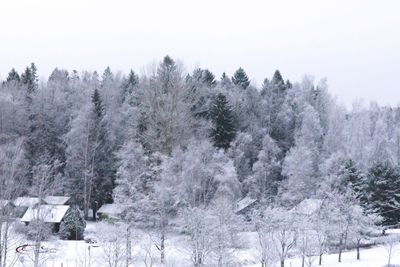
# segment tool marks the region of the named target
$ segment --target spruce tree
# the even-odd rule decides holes
[[[37,89],[38,85],[37,67],[36,66],[34,63],[31,63],[31,66],[26,68],[24,73],[21,76],[21,82],[25,85],[26,85],[28,94],[31,94]]]
[[[125,78],[122,84],[122,94],[121,99],[122,103],[126,102],[131,105],[138,105],[138,101],[137,96],[138,95],[134,96],[135,90],[139,83],[139,78],[137,74],[132,70],[130,70],[130,72],[127,78]]]
[[[394,167],[388,162],[379,162],[369,169],[364,187],[363,194],[360,199],[363,205],[372,212],[375,212],[383,217],[383,223],[387,225],[397,225],[400,221],[400,174],[399,169]]]
[[[220,77],[220,82],[221,86],[225,88],[229,88],[232,84],[232,83],[231,79],[227,76],[225,72],[223,72],[221,78]]]
[[[294,140],[295,124],[294,117],[292,117],[294,105],[287,103],[287,91],[289,85],[286,85],[279,70],[276,70],[271,80],[265,79],[261,90],[261,94],[265,102],[265,107],[264,116],[265,120],[264,122],[269,131],[270,136],[275,140],[284,153],[288,151],[293,144]]]
[[[81,215],[79,210],[75,208],[70,208],[67,212],[62,221],[60,225],[59,234],[61,239],[68,240],[82,240],[84,236],[84,231],[86,226],[86,222],[85,221]]]
[[[214,143],[215,147],[226,149],[230,147],[230,143],[232,142],[236,135],[236,128],[235,117],[233,111],[226,98],[222,93],[219,93],[214,100],[210,110],[210,117],[213,125],[211,131],[210,135]]]
[[[201,81],[209,87],[214,87],[216,84],[215,76],[212,72],[207,69],[206,69],[202,71]]]
[[[107,125],[105,118],[105,110],[98,90],[96,88],[92,97],[92,102],[93,106],[92,110],[91,119],[93,127],[89,134],[89,139],[92,151],[91,153],[93,162],[93,170],[92,177],[93,181],[92,186],[92,200],[91,205],[94,212],[103,204],[112,202],[112,191],[114,186],[115,174],[116,170],[115,163],[115,158],[110,140],[109,139]]]
[[[232,81],[234,84],[240,86],[244,91],[250,84],[250,82],[248,77],[245,71],[241,68],[239,68],[234,74],[232,78]]]
[[[6,78],[7,83],[14,82],[19,83],[21,80],[19,75],[17,71],[13,68],[12,69],[8,74],[7,80]]]

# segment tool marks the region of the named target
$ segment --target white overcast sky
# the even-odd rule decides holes
[[[127,72],[131,68],[138,72],[151,62],[158,61],[167,54],[184,62],[188,70],[198,66],[211,69],[219,78],[223,70],[230,75],[240,66],[244,68],[254,83],[260,85],[265,77],[271,77],[275,69],[280,69],[284,77],[294,81],[299,80],[306,74],[312,74],[318,79],[327,77],[331,93],[348,105],[355,99],[375,100],[382,104],[397,105],[400,101],[400,1],[379,0],[295,0],[289,1],[249,0],[245,1],[227,0],[109,0],[0,0],[0,77],[4,79],[12,66],[20,71],[32,61],[38,65],[40,76],[45,77],[56,67],[81,70],[85,69],[102,71],[108,65],[115,71]]]

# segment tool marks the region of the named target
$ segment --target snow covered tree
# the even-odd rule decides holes
[[[316,193],[319,175],[318,171],[320,148],[322,135],[318,117],[313,107],[307,106],[304,112],[303,121],[296,138],[296,145],[288,152],[284,161],[282,174],[287,177],[287,182],[283,184],[282,193],[282,198],[290,203],[295,204],[307,197]]]
[[[193,262],[194,266],[200,266],[214,262],[216,266],[220,267],[229,266],[233,263],[234,257],[234,246],[239,243],[237,234],[241,225],[241,218],[233,212],[230,200],[222,197],[215,200],[211,206],[207,208],[201,207],[190,207],[183,210],[182,214],[184,221],[184,231],[188,236],[190,247],[189,253]]]
[[[247,133],[239,132],[236,137],[232,143],[231,147],[228,151],[228,155],[233,159],[235,168],[238,175],[239,180],[243,186],[242,189],[242,193],[247,194],[248,190],[249,192],[248,185],[248,181],[249,177],[252,173],[252,167],[257,158],[257,153],[259,149],[256,144],[251,135]]]
[[[230,144],[233,140],[236,134],[236,126],[234,114],[225,96],[221,93],[216,96],[210,109],[210,117],[213,124],[210,135],[216,147],[226,149],[230,147]]]
[[[233,209],[232,200],[224,196],[220,196],[214,200],[211,207],[209,208],[213,219],[212,228],[213,226],[212,237],[213,241],[212,245],[213,249],[213,256],[218,267],[222,267],[234,265],[236,248],[240,245],[240,235],[238,234],[241,230],[243,226],[243,218],[235,213]]]
[[[152,75],[147,81],[143,93],[140,98],[140,106],[143,116],[143,129],[141,135],[141,141],[145,147],[153,152],[159,152],[167,155],[171,153],[173,148],[184,143],[192,132],[192,127],[193,121],[192,114],[190,109],[192,105],[188,99],[188,88],[186,87],[182,77],[182,72],[178,64],[167,55],[156,69],[157,73]]]
[[[149,196],[154,189],[154,183],[156,180],[155,173],[153,169],[154,160],[151,155],[146,154],[141,144],[137,142],[131,141],[124,145],[117,154],[119,161],[119,166],[116,177],[116,186],[114,190],[114,201],[123,205],[127,208],[126,221],[141,221],[140,211],[143,211]]]
[[[86,225],[86,223],[82,217],[79,210],[75,208],[70,208],[64,217],[61,223],[60,224],[59,234],[61,239],[76,240],[82,240],[84,236],[84,232]]]
[[[91,186],[91,200],[90,200],[94,215],[97,207],[99,207],[104,203],[110,203],[112,200],[112,191],[115,179],[115,159],[113,153],[112,146],[109,139],[107,125],[105,119],[105,113],[102,101],[99,94],[98,90],[95,90],[92,97],[93,109],[92,107],[91,119],[93,126],[92,130],[89,135],[89,142],[91,143],[92,169],[91,175],[93,180]]]
[[[286,210],[279,208],[267,208],[262,215],[265,219],[269,218],[273,226],[273,229],[271,233],[271,238],[273,243],[280,262],[280,266],[283,267],[285,266],[285,262],[291,250],[293,250],[295,246],[298,234],[296,224],[296,219],[294,215]]]
[[[34,63],[31,63],[30,67],[26,67],[25,71],[21,75],[21,80],[22,84],[26,86],[27,93],[30,94],[31,94],[37,89],[38,85],[37,67],[36,66]]]
[[[236,70],[232,78],[232,82],[236,85],[237,85],[244,90],[250,85],[250,82],[248,77],[245,71],[241,67],[237,70]]]
[[[18,83],[21,81],[20,77],[17,71],[13,68],[12,68],[10,72],[9,72],[7,77],[6,79],[7,83],[13,82]]]
[[[321,176],[323,179],[320,184],[320,191],[337,191],[342,193],[346,192],[349,188],[353,190],[357,195],[360,199],[364,197],[363,189],[365,181],[365,175],[360,171],[355,162],[351,159],[346,158],[343,154],[339,153],[334,153],[321,164],[320,167]]]
[[[325,192],[326,198],[324,202],[324,209],[329,212],[331,220],[330,229],[332,235],[332,239],[337,244],[339,252],[338,255],[338,262],[341,262],[342,258],[342,253],[353,236],[355,236],[356,240],[361,241],[361,225],[365,226],[365,230],[373,226],[376,221],[374,215],[365,215],[353,190],[350,188],[344,192],[333,191]]]
[[[279,160],[281,151],[280,150],[276,143],[271,137],[267,135],[264,139],[262,149],[259,153],[257,162],[253,166],[253,174],[250,180],[250,195],[260,200],[269,200],[278,193],[277,191],[280,180],[281,166],[280,160]]]
[[[284,81],[280,72],[276,70],[271,81],[265,79],[261,89],[261,95],[263,102],[263,121],[264,127],[268,129],[268,134],[277,142],[278,146],[286,152],[292,144],[294,135],[294,130],[292,125],[294,124],[295,109],[297,105],[297,96],[289,95],[290,87]]]
[[[215,197],[223,195],[228,196],[231,200],[236,199],[239,193],[239,184],[232,160],[227,157],[222,151],[218,151],[207,141],[194,141],[192,140],[186,150],[178,148],[173,151],[172,156],[165,159],[161,166],[161,179],[174,187],[175,193],[175,201],[179,202],[183,205],[188,205],[193,207],[209,205]]]
[[[361,200],[364,206],[370,211],[375,212],[383,217],[383,224],[390,225],[398,224],[400,220],[400,213],[398,209],[400,200],[400,191],[399,193],[400,185],[400,176],[398,168],[391,166],[391,164],[387,162],[378,162],[369,169],[362,194],[366,196],[361,196]]]
[[[262,212],[255,212],[252,217],[252,221],[254,222],[257,234],[258,240],[258,247],[257,249],[259,254],[259,258],[261,265],[261,267],[265,267],[272,266],[275,262],[279,260],[278,252],[273,241],[272,234],[274,230],[274,226],[272,222],[269,217],[264,217]]]
[[[183,210],[182,214],[184,221],[184,233],[188,235],[190,249],[189,253],[193,264],[195,267],[205,265],[208,257],[212,252],[213,248],[213,238],[212,233],[213,229],[210,227],[213,223],[213,218],[208,211],[202,208],[194,207]]]
[[[102,252],[103,250],[102,257],[103,255],[102,261],[106,263],[108,267],[119,267],[123,266],[124,262],[124,258],[126,254],[125,247],[125,236],[124,228],[117,224],[112,224],[104,222],[100,222],[98,226],[99,232],[100,233],[97,237],[101,246]]]
[[[192,104],[191,111],[197,120],[204,118],[204,119],[209,117],[209,106],[210,108],[212,98],[214,94],[213,90],[217,83],[216,83],[214,74],[209,71],[198,68],[193,71],[192,75],[188,75],[186,79],[186,83],[189,88],[188,97]]]
[[[114,184],[116,168],[116,162],[112,145],[108,135],[108,129],[106,121],[104,108],[98,90],[94,90],[92,97],[91,106],[82,110],[72,123],[72,128],[66,136],[67,144],[67,168],[70,178],[68,182],[69,186],[69,192],[77,203],[81,204],[85,214],[85,218],[88,218],[88,211],[90,207],[95,212],[104,203],[110,203],[112,200],[112,192]]]
[[[50,236],[51,230],[45,220],[48,215],[48,209],[44,209],[42,205],[37,205],[36,209],[29,225],[28,233],[28,237],[32,240],[33,244],[33,255],[32,259],[34,267],[38,267],[42,265],[42,252],[41,248],[42,246],[42,242]],[[54,176],[54,169],[58,168],[56,161],[53,165],[41,164],[34,167],[33,170],[32,189],[31,187],[32,194],[42,201],[46,196],[53,195],[58,191],[61,184],[60,181],[60,176]]]
[[[382,218],[378,215],[374,214],[366,214],[362,207],[358,205],[354,205],[352,211],[352,223],[350,231],[350,236],[353,242],[355,243],[357,251],[357,260],[360,260],[360,248],[362,240],[368,240],[378,228],[377,226],[381,221]]]
[[[330,240],[333,238],[335,233],[332,227],[334,220],[335,213],[332,213],[329,208],[329,204],[327,205],[326,201],[322,201],[321,207],[315,211],[310,217],[310,224],[311,228],[314,232],[313,236],[315,243],[315,253],[318,257],[318,264],[322,266],[323,255],[329,251]]]
[[[232,83],[231,79],[227,76],[225,72],[223,72],[220,79],[220,83],[223,88],[227,88],[231,87],[233,83]]]
[[[127,226],[126,241],[127,255],[126,262],[128,267],[131,261],[132,231],[134,226],[144,228],[148,228],[152,226],[151,218],[154,211],[153,207],[155,194],[155,183],[158,178],[158,174],[157,170],[158,166],[157,157],[146,154],[142,146],[139,142],[129,141],[118,151],[117,155],[119,162],[119,167],[116,176],[116,185],[114,189],[114,202],[123,206],[125,210],[122,216]]]
[[[19,139],[10,141],[4,144],[0,144],[0,267],[7,267],[8,257],[14,249],[12,245],[16,238],[16,232],[11,230],[15,222],[15,215],[11,200],[16,198],[23,191],[25,186],[23,178],[24,178],[24,169],[26,168],[26,164],[24,160],[23,149],[23,140]]]
[[[122,84],[122,96],[121,98],[122,102],[128,101],[130,105],[138,105],[138,102],[137,95],[135,95],[135,89],[136,91],[139,83],[139,77],[132,69],[129,73],[127,79],[126,77],[124,81]]]

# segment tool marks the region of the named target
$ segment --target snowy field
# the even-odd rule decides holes
[[[66,241],[55,239],[43,243],[42,266],[49,267],[85,267],[89,266],[93,267],[112,266],[107,262],[112,258],[107,256],[115,252],[114,248],[98,244],[90,244],[84,241]],[[337,262],[338,254],[323,255],[323,266],[330,267],[382,267],[387,264],[388,256],[388,252],[387,247],[380,245],[375,247],[367,249],[361,249],[361,260],[356,260],[356,251],[348,251],[343,253],[341,263]],[[142,233],[136,232],[133,238],[133,266],[143,267],[152,266],[160,266],[158,261],[159,253],[155,247],[153,241],[153,237],[147,233]],[[187,267],[192,266],[189,255],[190,251],[187,245],[186,237],[182,235],[169,235],[166,244],[167,267]],[[248,267],[257,267],[262,265],[258,262],[257,240],[255,233],[244,233],[240,236],[245,246],[235,249],[232,254],[237,266]],[[9,259],[16,263],[12,266],[20,267],[24,266],[28,267],[32,265],[33,250],[28,248],[22,253],[10,252]],[[396,243],[393,248],[393,255],[391,260],[392,266],[400,266],[400,243]],[[91,237],[100,234],[108,234],[98,232],[97,224],[90,222],[86,230],[87,236]],[[301,267],[301,259],[297,258],[290,258],[285,263],[285,267]],[[389,235],[396,236],[400,236],[399,231],[391,231]],[[312,266],[318,266],[318,260],[316,256]],[[119,252],[123,253],[124,244],[121,244]],[[125,266],[122,261],[120,266]],[[279,266],[277,262],[275,266]]]

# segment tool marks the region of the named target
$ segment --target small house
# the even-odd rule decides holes
[[[122,215],[125,210],[124,206],[119,204],[103,204],[97,212],[97,216],[100,220],[104,219],[119,220],[122,218]]]
[[[27,226],[31,222],[37,220],[41,220],[48,224],[51,224],[54,232],[58,232],[59,230],[60,224],[64,218],[70,207],[67,205],[52,205],[40,204],[42,205],[37,205],[33,207],[29,207],[21,219],[21,222],[24,222]]]

